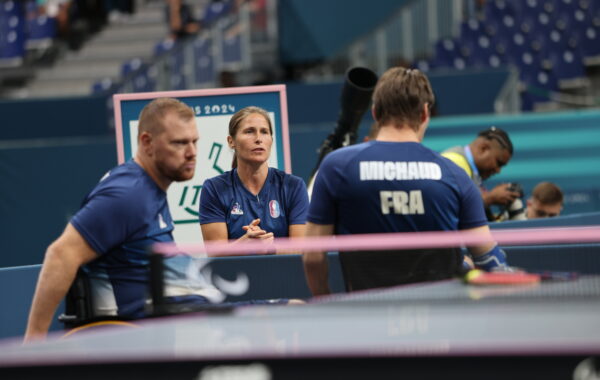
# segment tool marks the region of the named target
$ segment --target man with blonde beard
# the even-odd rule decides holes
[[[194,176],[196,161],[196,143],[199,137],[193,110],[179,100],[168,98],[160,98],[148,103],[139,116],[138,149],[134,158],[110,170],[85,198],[81,208],[67,225],[61,236],[48,247],[40,274],[31,308],[25,337],[26,341],[45,337],[55,311],[72,284],[80,267],[83,267],[91,282],[94,296],[94,311],[99,315],[135,318],[143,316],[147,296],[148,260],[147,247],[156,242],[172,242],[173,221],[167,203],[166,191],[172,182],[189,180]]]

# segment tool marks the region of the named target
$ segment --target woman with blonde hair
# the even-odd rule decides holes
[[[202,234],[205,241],[218,240],[233,240],[239,241],[250,239],[272,240],[276,237],[295,237],[304,236],[307,210],[309,202],[305,182],[300,178],[267,165],[273,142],[273,130],[269,114],[262,108],[251,106],[242,109],[235,113],[230,120],[227,141],[230,148],[234,150],[234,157],[231,170],[220,175],[206,180],[201,193],[199,215]]]

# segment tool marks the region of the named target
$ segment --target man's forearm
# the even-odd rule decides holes
[[[28,341],[42,338],[46,335],[57,307],[66,294],[75,276],[79,266],[78,263],[74,263],[58,255],[56,251],[49,249],[40,273],[31,308],[24,341]]]
[[[314,296],[330,294],[331,293],[328,282],[328,263],[326,255],[324,252],[311,252],[309,253],[305,253],[303,257],[304,268],[308,286],[311,292]]]

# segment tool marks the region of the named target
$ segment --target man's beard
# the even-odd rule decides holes
[[[186,165],[190,163],[184,163],[180,168],[176,169],[172,169],[163,167],[164,166],[158,166],[163,175],[164,176],[172,181],[176,182],[180,182],[189,180],[193,178],[195,171],[195,166],[193,170],[188,170],[184,169],[185,164]]]

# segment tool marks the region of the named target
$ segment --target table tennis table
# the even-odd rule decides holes
[[[504,285],[484,286],[468,285],[456,279],[314,298],[305,305],[275,306],[253,306],[178,315],[137,321],[137,328],[125,327],[93,329],[60,340],[53,334],[47,341],[23,346],[17,341],[0,342],[0,379],[38,379],[43,378],[80,379],[235,379],[404,378],[437,379],[447,377],[466,379],[535,378],[553,379],[592,378],[583,375],[596,374],[600,355],[600,276],[588,275],[569,281],[551,281],[530,285]]]

